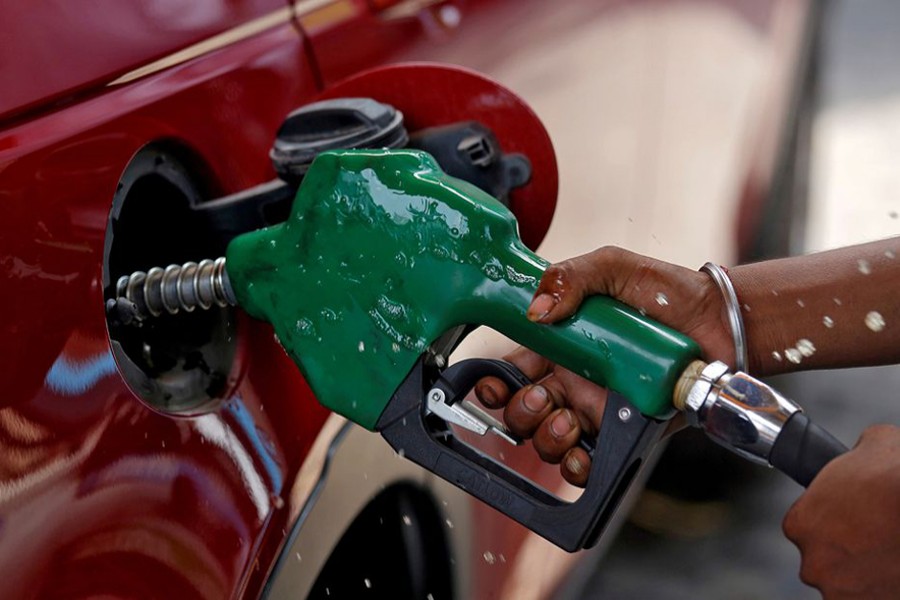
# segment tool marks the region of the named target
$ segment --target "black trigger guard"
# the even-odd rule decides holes
[[[437,378],[424,376],[431,372],[421,358],[394,394],[375,427],[394,449],[421,466],[479,499],[560,547],[570,552],[594,546],[658,440],[663,436],[667,423],[644,417],[621,396],[613,392],[609,394],[586,487],[580,497],[571,503],[560,499],[485,454],[456,438],[442,420],[429,418],[424,410],[425,396]]]
[[[523,387],[533,382],[515,366],[507,361],[492,359],[465,359],[450,366],[441,373],[435,386],[443,390],[447,396],[449,404],[453,404],[461,400],[474,388],[478,381],[484,377],[491,376],[501,379],[508,387],[511,393],[514,393]]]
[[[476,358],[462,360],[448,367],[442,372],[434,386],[443,390],[447,398],[447,403],[451,405],[462,400],[475,386],[482,378],[490,376],[498,378],[506,384],[510,395],[515,393],[522,388],[534,382],[513,364],[504,360]],[[579,439],[579,446],[583,449],[592,457],[595,449],[596,439],[586,434]]]

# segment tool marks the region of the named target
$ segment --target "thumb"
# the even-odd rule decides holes
[[[587,254],[551,265],[544,273],[526,316],[534,322],[551,323],[567,318],[575,312],[587,296],[598,294],[610,296],[632,306],[640,305],[639,288],[627,284],[639,273],[650,269],[654,260],[617,247],[608,246],[600,248]]]

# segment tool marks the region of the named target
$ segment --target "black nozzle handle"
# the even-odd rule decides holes
[[[814,423],[804,414],[798,411],[791,416],[781,430],[772,448],[769,461],[771,465],[786,474],[802,486],[807,487],[825,465],[835,458],[848,451],[847,447],[828,432]]]
[[[560,547],[571,552],[594,545],[668,424],[644,417],[622,397],[612,392],[608,397],[585,490],[576,501],[567,502],[546,491],[523,475],[457,438],[446,425],[424,410],[426,393],[434,383],[421,358],[391,399],[375,428],[398,452],[445,480],[455,485]]]

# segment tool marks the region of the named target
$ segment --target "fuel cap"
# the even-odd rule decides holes
[[[270,155],[275,169],[281,179],[291,184],[298,184],[317,155],[326,150],[364,148],[395,148],[405,146],[409,138],[403,124],[403,114],[392,106],[367,98],[341,98],[317,102],[300,108],[289,114],[278,130]]]

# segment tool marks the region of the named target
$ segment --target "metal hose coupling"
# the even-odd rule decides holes
[[[237,303],[225,266],[225,257],[214,260],[203,260],[199,262],[187,262],[182,265],[170,265],[164,268],[154,267],[145,272],[138,271],[117,280],[115,298],[107,301],[107,313],[113,313],[117,321],[126,324],[165,314],[175,315],[181,311],[191,312],[198,308],[207,310],[214,306],[223,307]]]
[[[675,391],[674,404],[680,410],[684,411],[690,424],[703,429],[711,439],[749,460],[769,466],[772,449],[785,424],[801,408],[766,384],[742,372],[731,373],[729,367],[720,361],[707,364],[698,361],[687,369]]]

